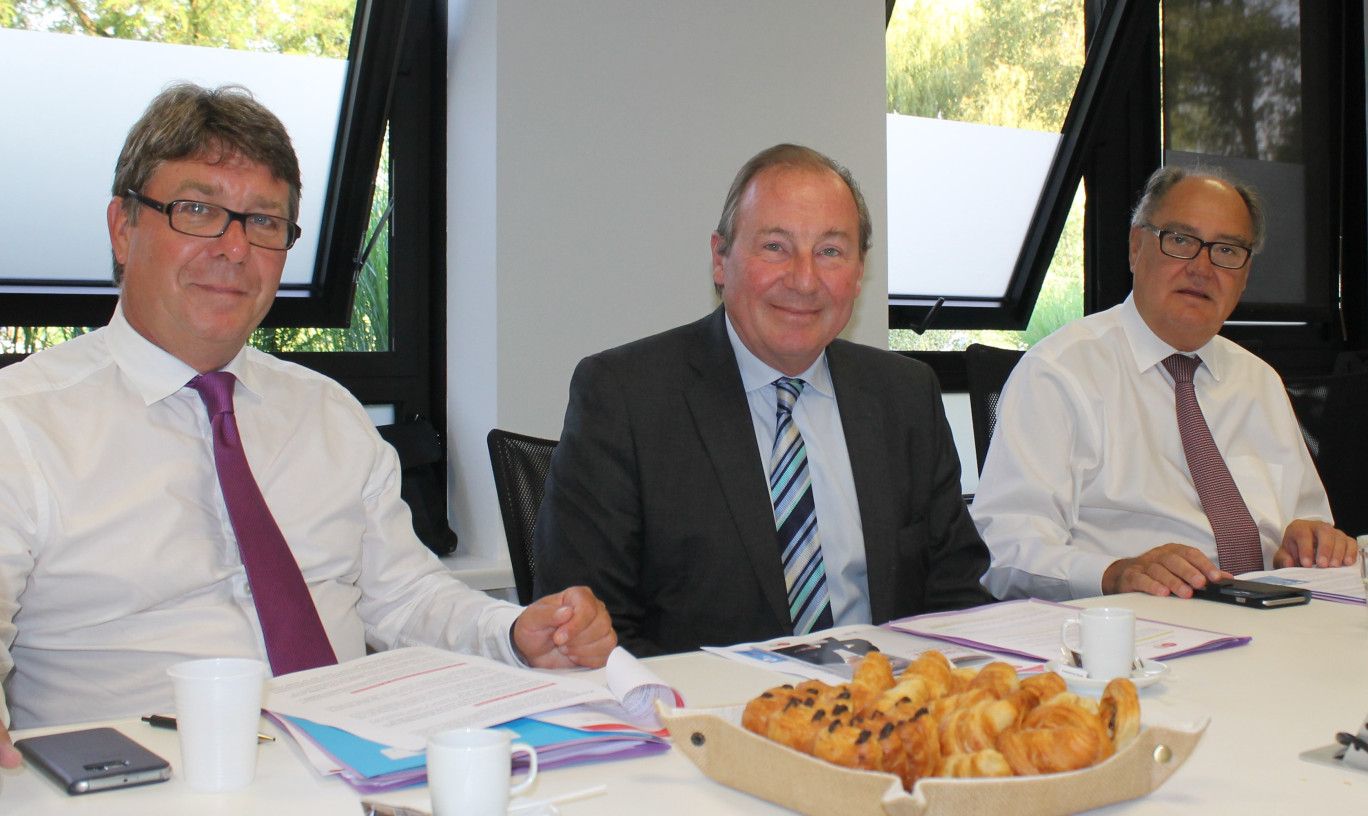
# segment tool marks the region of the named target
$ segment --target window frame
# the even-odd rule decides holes
[[[390,234],[390,350],[359,352],[295,352],[276,355],[335,378],[365,404],[393,404],[396,421],[422,416],[438,420],[445,415],[445,248],[446,6],[438,0],[361,0],[350,48],[347,89],[324,213],[331,223],[316,266],[326,269],[326,290],[313,298],[277,298],[262,325],[268,327],[345,325],[349,319],[355,282],[354,261],[367,240],[370,203],[387,124],[391,141],[391,193],[394,209],[391,223],[403,226]],[[107,323],[118,296],[111,287],[111,294],[7,294],[0,299],[0,325],[102,326]],[[0,354],[0,367],[21,361],[25,354]]]
[[[1102,112],[1113,92],[1121,86],[1124,66],[1138,53],[1140,44],[1128,33],[1135,29],[1135,19],[1144,12],[1145,0],[1115,0],[1102,6],[1094,18],[1091,6],[1084,6],[1087,55],[1060,134],[1060,140],[1043,185],[1024,240],[1002,298],[945,296],[943,304],[936,308],[936,296],[889,297],[889,329],[914,329],[1024,330],[1028,325],[1079,184],[1083,181],[1087,155],[1101,128]],[[896,0],[887,0],[886,25],[891,16]]]
[[[327,187],[320,238],[310,284],[282,284],[283,297],[277,297],[261,325],[265,327],[305,326],[342,327],[349,323],[356,278],[356,261],[365,242],[372,186],[378,169],[406,24],[415,0],[358,0],[349,48],[347,72]],[[104,292],[90,292],[100,284],[8,279],[5,285],[36,290],[7,292],[0,300],[0,326],[101,326],[107,323],[120,294],[111,281]],[[15,356],[6,354],[0,362]]]
[[[1056,156],[1005,299],[997,307],[958,307],[948,301],[930,323],[937,328],[990,328],[1023,329],[1028,321],[1068,210],[1068,201],[1080,178],[1087,191],[1084,231],[1084,314],[1092,314],[1122,302],[1133,288],[1128,261],[1130,214],[1148,177],[1162,160],[1159,0],[1089,0],[1085,8],[1089,51]],[[1309,284],[1331,303],[1240,304],[1221,333],[1262,357],[1284,376],[1328,373],[1340,352],[1368,349],[1368,176],[1368,111],[1364,7],[1340,0],[1329,0],[1316,10],[1308,51],[1330,78],[1330,98],[1311,98],[1306,115],[1324,127],[1334,167],[1321,174],[1332,180],[1328,193],[1338,243],[1337,266]],[[967,390],[962,352],[902,352],[934,367],[946,392]],[[890,329],[915,328],[925,321],[930,305],[890,307]],[[972,327],[958,322],[966,308],[982,313]],[[890,19],[895,0],[886,3]]]
[[[1309,158],[1326,157],[1333,165],[1313,169],[1325,183],[1323,198],[1308,207],[1307,218],[1327,219],[1338,245],[1333,267],[1308,269],[1307,296],[1303,302],[1239,304],[1220,334],[1256,353],[1284,376],[1329,374],[1339,353],[1363,348],[1368,321],[1368,281],[1363,272],[1366,249],[1368,136],[1365,129],[1365,36],[1363,7],[1339,0],[1326,0],[1315,4],[1303,3],[1303,55],[1316,66],[1307,73],[1326,79],[1326,86],[1308,88],[1305,115],[1308,138],[1319,131],[1326,150],[1308,152]],[[1128,258],[1130,214],[1150,174],[1162,161],[1159,0],[1145,0],[1127,35],[1140,47],[1104,111],[1095,146],[1086,160],[1085,179],[1090,179],[1085,227],[1085,314],[1100,311],[1122,302],[1132,289]],[[1095,9],[1103,0],[1089,0]]]

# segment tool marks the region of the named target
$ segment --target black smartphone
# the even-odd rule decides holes
[[[97,728],[21,739],[14,746],[34,765],[40,769],[72,795],[165,781],[170,778],[172,771],[168,762],[114,728]]]
[[[1195,591],[1194,597],[1228,603],[1260,608],[1273,608],[1306,604],[1312,598],[1309,590],[1293,588],[1275,584],[1235,579],[1229,579],[1221,582],[1210,582],[1202,589]]]

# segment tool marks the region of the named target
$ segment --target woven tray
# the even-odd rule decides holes
[[[918,782],[911,794],[903,790],[899,779],[891,774],[842,768],[804,754],[744,730],[739,724],[743,706],[709,709],[673,709],[657,703],[660,713],[676,744],[710,779],[809,816],[997,816],[1062,816],[1143,796],[1161,786],[1186,760],[1207,727],[1205,720],[1190,731],[1158,727],[1144,727],[1135,741],[1105,762],[1084,770],[1048,775],[994,779],[928,779]]]

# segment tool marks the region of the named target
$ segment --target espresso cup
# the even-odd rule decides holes
[[[461,728],[437,733],[428,738],[426,753],[427,773],[433,816],[506,816],[510,795],[523,792],[534,782],[538,766],[536,751],[526,743],[514,743],[508,730]],[[511,787],[512,755],[524,751],[529,757],[529,767],[525,780]]]
[[[1121,608],[1100,607],[1081,610],[1078,617],[1064,621],[1061,627],[1061,641],[1065,648],[1081,654],[1081,664],[1090,679],[1103,680],[1130,676],[1135,652],[1135,616],[1133,611]],[[1079,629],[1079,647],[1070,644],[1070,635],[1073,628]]]

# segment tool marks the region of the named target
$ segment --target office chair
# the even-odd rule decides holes
[[[1368,460],[1368,437],[1361,425],[1368,400],[1368,370],[1353,373],[1287,379],[1285,385],[1308,448],[1327,493],[1337,527],[1351,535],[1368,534],[1368,504],[1364,500],[1363,466]]]
[[[545,439],[494,429],[486,436],[519,602],[525,606],[533,600],[533,582],[535,571],[533,536],[553,452],[559,441]]]
[[[1020,350],[999,348],[976,343],[965,348],[965,360],[978,469],[982,471],[996,422],[999,397],[1009,375],[1024,352]]]

